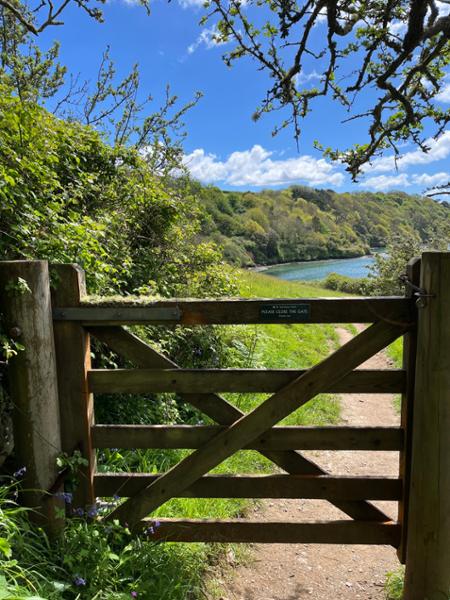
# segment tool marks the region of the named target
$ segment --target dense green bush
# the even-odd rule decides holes
[[[373,279],[368,277],[360,278],[353,278],[335,273],[330,273],[321,283],[322,286],[327,289],[341,291],[349,294],[362,295],[372,295],[375,283]]]
[[[58,119],[37,105],[20,101],[3,85],[0,90],[0,223],[2,234],[0,241],[0,259],[31,258],[49,259],[55,262],[76,262],[85,269],[90,293],[128,293],[137,291],[155,295],[194,295],[204,291],[211,295],[227,293],[232,288],[229,276],[224,275],[220,267],[221,255],[211,242],[198,242],[201,208],[193,197],[186,196],[187,190],[182,181],[163,180],[152,174],[145,159],[134,149],[108,145],[94,129]]]
[[[78,263],[85,269],[89,293],[127,295],[136,292],[151,296],[219,296],[235,291],[232,274],[221,267],[221,254],[211,242],[199,242],[197,237],[201,209],[193,197],[186,196],[183,181],[163,180],[153,175],[143,157],[133,149],[109,146],[94,129],[76,123],[60,120],[35,104],[19,101],[4,85],[0,90],[0,227],[0,260],[23,258]],[[220,335],[203,330],[191,334],[159,330],[143,330],[147,339],[157,340],[176,359],[200,348],[204,356],[208,353],[223,356],[225,347]],[[101,351],[99,359],[105,358]]]

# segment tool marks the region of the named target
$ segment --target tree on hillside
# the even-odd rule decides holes
[[[398,156],[403,143],[412,141],[426,153],[429,133],[436,138],[441,135],[450,119],[450,113],[434,103],[443,86],[450,57],[450,0],[208,0],[209,18],[218,18],[216,41],[233,42],[233,47],[223,58],[230,67],[238,58],[249,57],[255,60],[260,70],[269,75],[272,82],[254,115],[255,121],[265,113],[287,108],[291,115],[278,125],[274,133],[283,127],[293,126],[295,137],[299,140],[302,121],[313,108],[314,101],[326,96],[341,104],[348,114],[346,120],[366,119],[368,135],[365,142],[346,149],[321,148],[327,156],[344,162],[353,179],[357,178],[364,166],[388,147]]]

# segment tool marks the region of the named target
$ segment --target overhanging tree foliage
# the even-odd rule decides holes
[[[0,0],[0,6],[7,10],[28,32],[37,35],[49,27],[63,25],[64,14],[69,6],[75,5],[85,12],[90,17],[100,22],[103,22],[103,15],[101,7],[107,0],[61,0],[57,3],[52,0],[32,0],[27,4],[23,4],[18,0]],[[139,4],[149,12],[149,0],[138,0]]]
[[[365,165],[389,147],[398,157],[403,143],[411,141],[427,153],[427,138],[441,136],[450,119],[450,111],[439,107],[435,101],[442,89],[450,56],[450,0],[205,0],[210,13],[205,18],[218,18],[216,40],[234,42],[234,47],[223,56],[228,65],[245,56],[255,59],[260,69],[269,75],[272,83],[253,117],[258,120],[264,113],[287,108],[291,114],[275,128],[274,133],[287,126],[293,126],[295,137],[300,138],[302,121],[313,108],[314,100],[330,96],[348,112],[346,119],[366,119],[368,139],[349,148],[323,148],[319,140],[316,145],[330,158],[344,162],[353,179],[357,178]],[[95,19],[102,21],[101,5],[105,0],[35,0],[23,4],[15,0],[0,0],[0,6],[29,32],[37,34],[50,26],[62,24],[63,13],[73,2]],[[139,1],[148,11],[148,0]],[[124,92],[131,91],[125,84]],[[122,125],[128,121],[125,115]]]
[[[348,119],[367,119],[368,138],[365,142],[346,149],[322,148],[327,156],[344,162],[353,179],[357,178],[364,165],[387,148],[391,148],[397,157],[402,143],[412,141],[424,151],[428,150],[425,140],[431,136],[440,137],[450,119],[450,112],[436,105],[435,100],[441,90],[450,58],[450,1],[431,0],[208,0],[209,18],[218,18],[217,41],[232,41],[235,45],[223,58],[229,66],[238,58],[251,57],[273,81],[253,117],[258,120],[264,113],[290,108],[290,116],[278,125],[274,133],[285,126],[293,126],[297,141],[301,133],[301,122],[312,109],[314,100],[327,96],[340,103],[348,113]]]
[[[182,144],[186,136],[183,119],[187,111],[195,105],[202,96],[198,91],[191,100],[181,106],[178,98],[167,84],[162,103],[156,108],[152,95],[142,90],[139,68],[137,64],[122,78],[117,77],[115,65],[108,46],[99,59],[99,66],[96,79],[89,81],[83,80],[80,75],[68,74],[66,67],[59,63],[59,44],[55,43],[46,51],[42,51],[27,28],[0,2],[0,84],[4,84],[24,103],[43,104],[57,116],[91,126],[103,133],[113,146],[128,146],[140,151],[145,158],[151,170],[161,175],[169,173],[174,169],[180,169],[183,152]],[[19,7],[25,11],[25,4]]]

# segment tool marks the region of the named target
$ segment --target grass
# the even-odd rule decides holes
[[[402,338],[399,338],[389,346],[387,350],[388,355],[393,362],[396,368],[402,368],[403,347],[402,342]]]
[[[402,368],[403,350],[403,338],[399,338],[387,348],[387,353],[389,357],[393,362],[395,368]],[[401,410],[401,396],[397,393],[394,398],[394,407],[399,414]]]
[[[18,600],[34,594],[52,600],[109,600],[129,598],[136,591],[140,600],[195,600],[204,597],[205,571],[224,554],[224,547],[220,545],[194,544],[155,544],[134,539],[119,529],[107,532],[99,524],[89,525],[81,519],[75,519],[68,524],[60,546],[55,552],[51,550],[42,533],[38,534],[40,546],[28,532],[30,551],[24,552],[24,538],[17,544],[17,531],[11,535],[12,560],[19,559],[16,568],[23,571],[14,584],[29,591],[10,596]],[[338,346],[338,338],[333,325],[300,324],[282,325],[237,326],[226,328],[225,335],[230,343],[240,347],[246,361],[238,366],[265,368],[307,368],[322,359]],[[180,499],[171,500],[155,512],[154,516],[194,518],[229,518],[245,514],[251,504],[247,499]],[[303,284],[286,282],[263,274],[240,271],[238,275],[240,294],[245,297],[292,297],[343,296],[344,294]],[[185,456],[187,451],[146,451],[124,452],[115,449],[103,452],[100,462],[100,470],[132,470],[152,472],[166,470]],[[339,403],[335,396],[323,393],[284,420],[285,424],[296,425],[337,423],[339,417]],[[218,473],[267,473],[273,470],[273,464],[254,451],[240,451],[213,470]],[[227,394],[226,398],[245,412],[249,412],[268,396],[261,394]],[[210,577],[209,597],[220,594],[220,586]],[[35,573],[38,562],[41,575],[38,579],[29,574]],[[81,577],[85,584],[76,587],[77,577]],[[21,514],[22,528],[26,517]],[[2,583],[0,572],[0,591]]]
[[[337,291],[321,288],[314,284],[309,284],[301,282],[283,280],[263,273],[252,271],[238,270],[238,277],[240,293],[243,297],[284,298],[288,297],[292,298],[343,297],[348,295]]]
[[[388,572],[385,587],[387,598],[389,600],[401,600],[403,596],[404,567],[397,570],[389,573]]]
[[[403,596],[405,569],[404,567],[400,567],[398,570],[388,573],[385,586],[386,596],[387,600],[402,600]],[[450,595],[447,596],[447,600],[450,600]]]

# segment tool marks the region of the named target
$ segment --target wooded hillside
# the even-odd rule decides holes
[[[270,264],[300,260],[309,260],[360,256],[368,253],[371,247],[384,247],[393,233],[414,238],[425,243],[438,239],[450,239],[450,204],[419,196],[411,196],[403,192],[381,193],[336,193],[331,190],[322,190],[298,186],[279,191],[265,190],[258,193],[248,192],[228,192],[213,188],[198,189],[197,194],[206,210],[202,224],[202,236],[214,241],[223,247],[226,259],[233,263],[246,266],[254,264]]]

